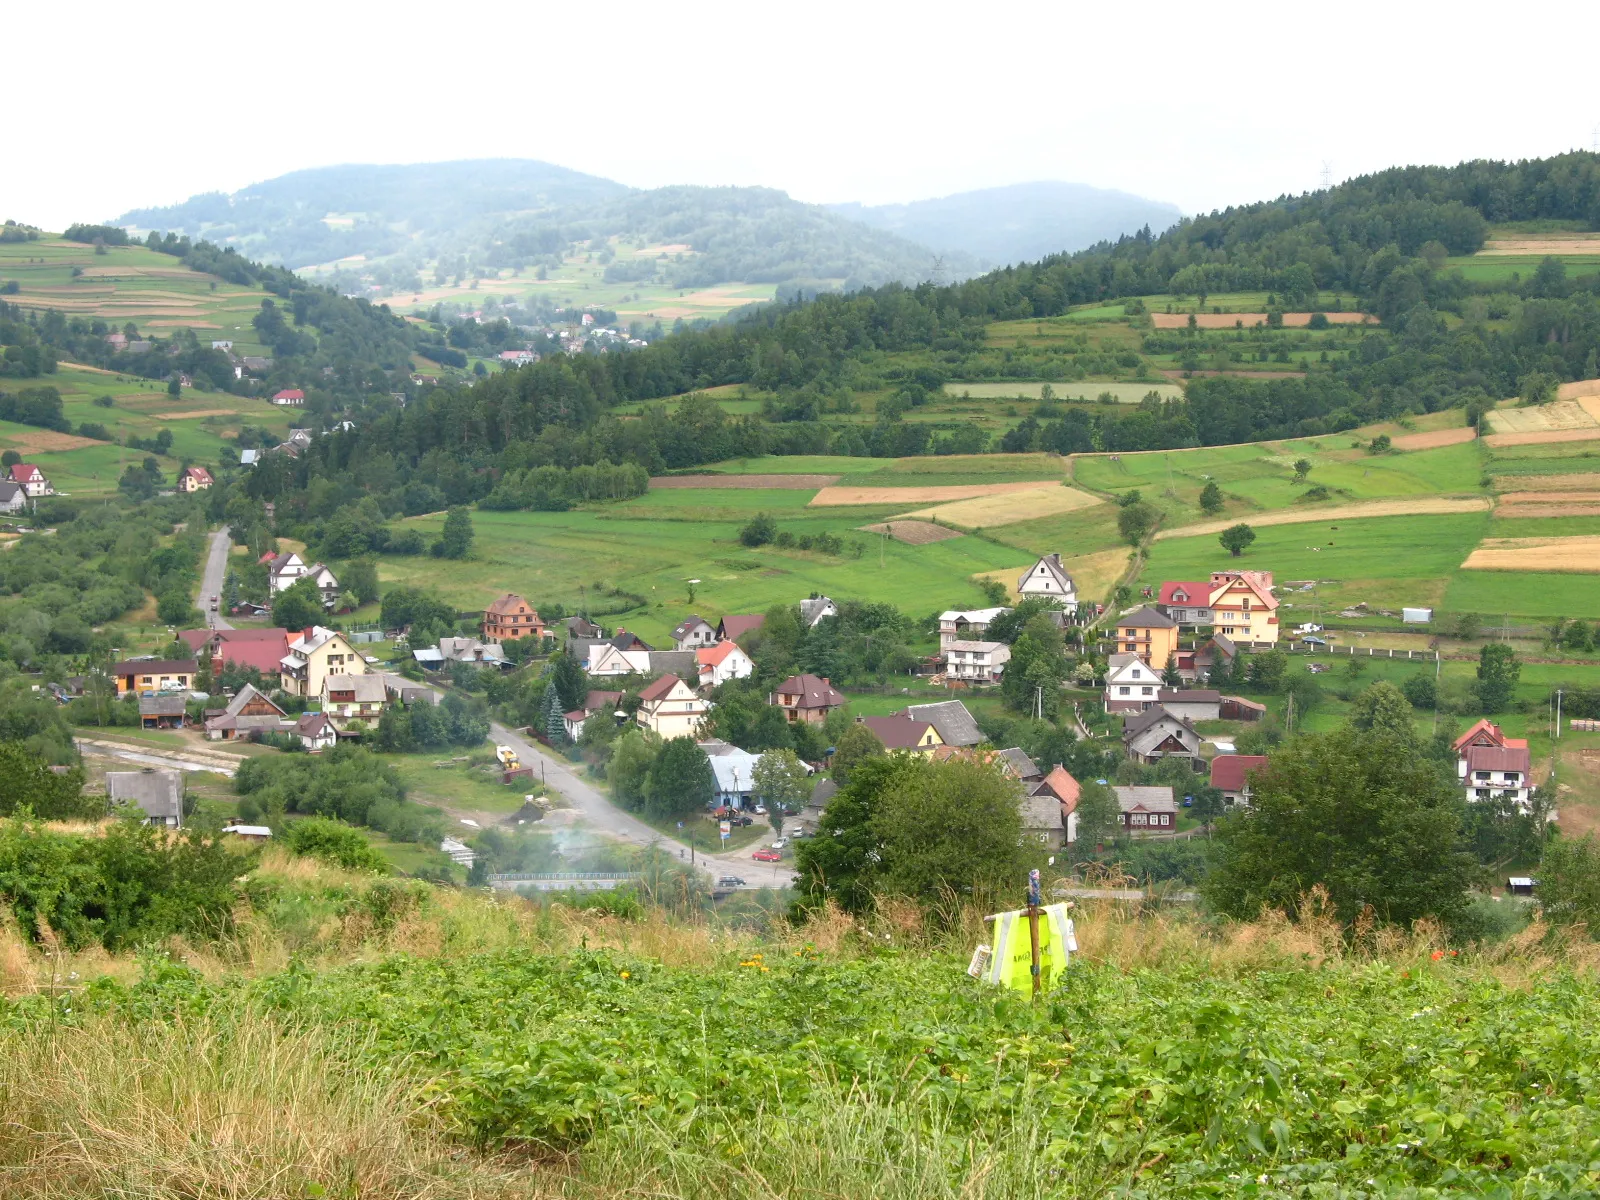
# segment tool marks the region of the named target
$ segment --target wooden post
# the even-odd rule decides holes
[[[1042,989],[1041,970],[1041,950],[1039,936],[1040,903],[1041,899],[1040,876],[1038,869],[1033,869],[1029,871],[1027,913],[1029,924],[1031,955],[1032,996],[1036,1000]]]

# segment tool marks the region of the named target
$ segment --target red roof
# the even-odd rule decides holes
[[[201,483],[209,484],[214,482],[210,473],[206,468],[197,466],[191,466],[186,468],[184,474],[187,476],[191,476]]]
[[[1165,604],[1188,605],[1204,607],[1209,603],[1210,587],[1204,582],[1162,582],[1158,603]],[[1184,593],[1184,597],[1179,599],[1176,595],[1179,591]]]
[[[288,636],[282,629],[248,631],[268,636],[241,638],[227,638],[220,643],[214,658],[223,664],[236,667],[253,668],[267,675],[276,675],[280,668],[280,661],[288,652]]]
[[[1483,746],[1473,745],[1465,749],[1464,756],[1468,772],[1485,771],[1517,772],[1526,775],[1531,769],[1531,754],[1526,746]]]
[[[14,482],[25,483],[37,475],[43,474],[34,464],[18,463],[11,466],[11,477]]]
[[[609,705],[615,705],[624,694],[620,691],[590,690],[587,694],[583,705],[585,713],[593,713]]]
[[[1264,768],[1268,762],[1268,757],[1259,755],[1219,755],[1211,761],[1210,785],[1226,792],[1239,792],[1243,790],[1247,773]]]
[[[273,401],[282,400],[304,400],[304,392],[300,389],[284,389],[274,394]]]
[[[1066,812],[1074,812],[1080,796],[1081,787],[1078,781],[1061,765],[1057,764],[1044,778],[1034,791],[1037,795],[1041,789],[1048,789],[1062,804]]]
[[[715,667],[720,664],[734,652],[740,649],[734,641],[723,641],[711,646],[698,648],[696,652],[697,662],[702,665]]]
[[[1527,740],[1506,737],[1500,727],[1485,718],[1481,718],[1454,742],[1454,747],[1458,754],[1471,743],[1481,746],[1490,745],[1516,749],[1527,749],[1528,744]]]
[[[739,614],[737,615],[725,615],[719,623],[719,633],[722,638],[736,641],[747,633],[761,628],[764,624],[765,618],[764,614]]]
[[[654,702],[665,698],[676,686],[682,682],[676,675],[667,674],[658,678],[641,691],[640,696],[641,700],[647,702]]]

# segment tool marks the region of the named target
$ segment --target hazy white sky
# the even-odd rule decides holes
[[[1031,179],[1059,179],[1120,188],[1196,211],[1318,187],[1325,162],[1337,179],[1398,163],[1540,156],[1595,144],[1600,96],[1583,61],[1600,30],[1600,3],[1529,1],[1513,6],[1404,1],[1220,7],[1198,4],[1071,2],[994,4],[775,2],[661,4],[481,0],[471,5],[285,0],[269,5],[159,0],[137,8],[93,3],[69,9],[24,0],[6,11],[4,91],[11,110],[0,165],[0,215],[55,228],[319,165],[497,156],[538,158],[643,187],[672,183],[770,185],[806,201],[900,201]]]

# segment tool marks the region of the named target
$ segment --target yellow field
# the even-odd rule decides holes
[[[1595,428],[1600,426],[1590,409],[1598,397],[1560,399],[1545,405],[1532,407],[1498,409],[1488,414],[1488,420],[1495,433],[1527,433]],[[1590,403],[1585,404],[1583,399],[1589,399]]]
[[[1027,490],[963,500],[907,513],[907,517],[932,519],[967,528],[985,528],[1056,515],[1105,503],[1102,499],[1082,491],[1057,485],[1051,485]]]
[[[1486,570],[1591,573],[1600,573],[1600,535],[1580,535],[1576,536],[1539,538],[1486,538],[1474,549],[1462,564],[1463,569]]]
[[[1074,582],[1081,603],[1103,602],[1127,569],[1131,551],[1125,547],[1062,558],[1063,566]],[[1015,586],[1021,573],[1016,567],[977,574],[974,579],[991,578],[1003,583],[1012,601],[1019,599]]]
[[[1275,525],[1318,522],[1398,515],[1444,514],[1482,511],[1490,507],[1487,497],[1440,497],[1366,501],[1326,508],[1298,508],[1251,515],[1243,522],[1254,527]],[[1218,533],[1240,522],[1237,518],[1208,521],[1164,530],[1157,533],[1154,540]]]

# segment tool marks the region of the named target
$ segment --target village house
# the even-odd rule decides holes
[[[1177,651],[1177,669],[1180,677],[1185,683],[1201,682],[1209,679],[1213,672],[1223,671],[1230,672],[1238,654],[1237,648],[1226,635],[1214,634],[1208,642],[1193,651]]]
[[[580,615],[566,618],[560,623],[568,639],[597,640],[603,639],[603,631],[599,625]]]
[[[1081,792],[1080,783],[1058,763],[1051,771],[1029,787],[1023,812],[1025,836],[1030,833],[1037,837],[1048,831],[1049,809],[1053,805],[1055,819],[1060,828],[1060,840],[1046,840],[1046,844],[1056,848],[1076,842],[1078,821],[1076,811]]]
[[[184,780],[182,771],[145,768],[138,771],[113,771],[106,774],[108,796],[111,807],[136,806],[144,813],[144,824],[175,828],[182,827],[183,813]]]
[[[1214,690],[1183,690],[1162,688],[1158,697],[1159,703],[1172,715],[1186,721],[1214,721],[1220,719],[1221,694]]]
[[[809,674],[801,674],[790,677],[779,684],[769,696],[769,704],[780,708],[789,722],[821,723],[831,711],[846,703],[842,694],[832,687],[828,679]]]
[[[1269,758],[1262,755],[1218,755],[1210,761],[1210,785],[1223,793],[1225,803],[1249,805],[1251,792],[1250,781],[1251,774],[1266,767]]]
[[[1075,612],[1078,604],[1074,583],[1064,567],[1057,552],[1042,557],[1018,579],[1016,590],[1022,597],[1041,596],[1059,601],[1067,612]]]
[[[25,463],[16,463],[10,468],[9,477],[10,481],[22,487],[27,497],[31,499],[55,494],[55,490],[48,479],[36,465]]]
[[[730,807],[743,810],[751,806],[754,787],[754,773],[762,755],[749,752],[721,740],[713,739],[696,743],[707,756],[716,783],[713,807]]]
[[[281,707],[251,685],[245,683],[221,713],[207,718],[204,723],[207,738],[211,740],[231,740],[256,734],[288,732],[294,728],[294,722]]]
[[[131,660],[111,666],[110,673],[116,682],[116,689],[119,695],[154,693],[172,691],[187,691],[193,688],[198,665],[195,660]]]
[[[897,715],[932,724],[938,733],[942,744],[961,747],[978,746],[985,739],[975,718],[960,700],[949,700],[908,706]]]
[[[13,514],[26,510],[28,497],[25,489],[22,485],[8,480],[0,481],[0,513]]]
[[[239,462],[241,467],[252,467],[258,464],[262,455],[262,451],[257,448],[242,449],[239,453]]]
[[[387,705],[388,697],[383,678],[376,674],[330,674],[325,677],[321,694],[323,712],[341,733],[349,732],[353,724],[360,722],[370,726],[375,725]]]
[[[666,651],[619,649],[613,642],[590,643],[586,657],[578,658],[587,675],[598,677],[613,677],[637,674],[655,676],[665,673],[675,674],[682,678],[698,681],[699,667],[695,651]],[[574,642],[575,654],[581,654],[585,643]],[[633,635],[623,634],[630,642],[637,643]]]
[[[737,644],[731,641],[724,641],[713,645],[700,647],[695,652],[697,662],[699,686],[703,688],[717,687],[731,679],[748,678],[754,671],[754,663]]]
[[[1019,802],[1023,838],[1030,842],[1037,841],[1040,845],[1053,850],[1061,848],[1071,840],[1067,826],[1068,816],[1052,792],[1024,792]]]
[[[717,632],[707,621],[692,614],[674,628],[671,633],[675,649],[680,650],[694,650],[715,644],[718,640]]]
[[[824,595],[799,601],[801,625],[806,629],[814,628],[822,619],[838,616],[838,608],[832,600]]]
[[[289,636],[284,630],[276,628],[187,630],[178,635],[197,656],[209,653],[213,672],[225,669],[251,668],[269,679],[279,672],[281,660],[288,651]]]
[[[939,620],[940,652],[947,651],[954,642],[982,640],[991,622],[999,616],[1012,610],[1005,607],[992,607],[978,610],[948,610],[940,614]]]
[[[184,727],[186,720],[186,702],[182,695],[140,695],[138,702],[141,727],[147,729],[178,729]]]
[[[1114,652],[1138,655],[1157,673],[1164,672],[1169,659],[1176,652],[1178,644],[1178,623],[1150,606],[1143,606],[1118,618],[1116,623]]]
[[[324,712],[309,712],[300,715],[293,725],[294,732],[307,752],[317,753],[337,745],[338,732],[333,720]]]
[[[1136,786],[1114,786],[1113,790],[1118,802],[1122,827],[1132,836],[1161,832],[1175,832],[1179,811],[1172,787]]]
[[[501,642],[531,636],[541,640],[545,635],[546,628],[539,615],[520,595],[506,593],[491,604],[484,612],[482,626],[483,636],[486,641]]]
[[[302,389],[284,389],[275,393],[272,398],[272,403],[277,406],[284,407],[303,407],[305,403],[305,395]]]
[[[499,643],[484,642],[472,637],[442,637],[434,647],[416,649],[412,651],[412,658],[425,669],[435,670],[456,662],[507,669],[513,665],[505,656]]]
[[[1104,690],[1104,710],[1111,715],[1141,712],[1157,701],[1162,677],[1135,653],[1118,652],[1109,655]]]
[[[177,491],[184,493],[192,493],[210,488],[214,482],[213,478],[206,468],[194,466],[184,468],[177,481]]]
[[[719,620],[716,631],[718,640],[744,641],[749,635],[761,629],[765,620],[765,614],[735,614],[725,616]]]
[[[675,675],[667,674],[655,680],[640,693],[640,706],[635,715],[638,724],[656,733],[664,739],[695,735],[710,708],[709,702],[703,699],[688,685]]]
[[[1011,656],[1011,646],[1002,642],[978,641],[954,641],[944,650],[946,678],[985,684],[998,683]]]
[[[274,555],[263,556],[267,566],[269,594],[275,595],[291,587],[306,573],[307,567],[303,559],[295,551],[287,551]]]
[[[328,675],[360,675],[370,673],[364,659],[346,639],[342,633],[314,625],[305,629],[290,642],[287,652],[279,661],[280,689],[288,694],[309,698],[322,695]]]
[[[1221,697],[1219,717],[1223,720],[1253,722],[1261,720],[1266,716],[1267,710],[1264,704],[1236,696],[1225,696]]]
[[[890,716],[857,718],[858,723],[862,724],[872,731],[890,752],[902,751],[915,754],[928,755],[944,743],[934,725],[929,722],[914,719],[903,712]]]
[[[593,689],[588,691],[581,707],[564,714],[564,727],[569,740],[576,742],[582,734],[586,721],[597,713],[608,719],[623,695],[621,691],[610,691]]]
[[[1531,809],[1531,756],[1526,739],[1507,737],[1499,726],[1481,718],[1454,742],[1454,747],[1458,756],[1458,776],[1469,802],[1504,797],[1512,801],[1521,812]]]
[[[997,751],[999,765],[1009,774],[1030,786],[1040,781],[1044,776],[1043,770],[1018,746]]]
[[[1279,630],[1277,613],[1278,601],[1272,591],[1272,573],[1263,571],[1220,571],[1212,573],[1210,605],[1213,615],[1213,629],[1236,644],[1247,644],[1254,650],[1271,649],[1278,641]]]
[[[1156,607],[1180,626],[1191,627],[1209,626],[1213,623],[1210,602],[1212,591],[1210,584],[1203,582],[1164,582],[1161,586]]]
[[[1127,758],[1151,766],[1165,758],[1187,759],[1191,767],[1199,765],[1201,739],[1190,723],[1169,713],[1159,703],[1142,713],[1130,715],[1125,719],[1123,738]]]

